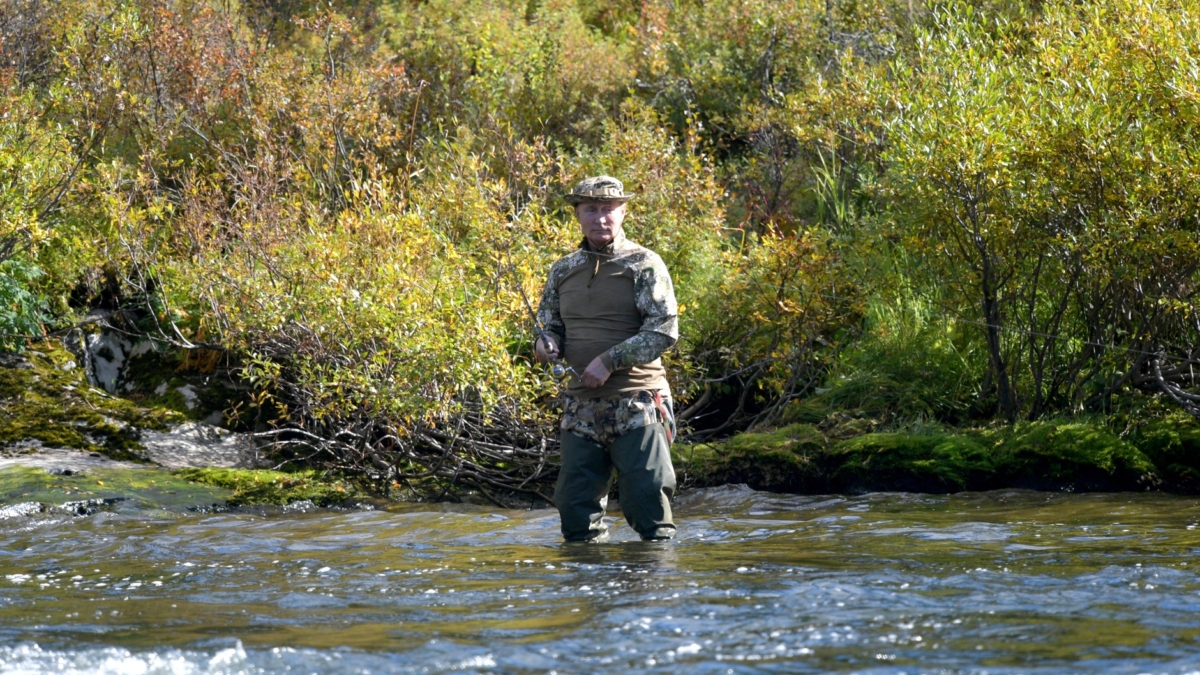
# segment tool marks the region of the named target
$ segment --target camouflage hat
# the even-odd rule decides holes
[[[623,202],[632,199],[635,195],[625,193],[622,182],[610,176],[602,175],[584,179],[568,194],[564,196],[565,200],[573,205],[591,201],[619,201]]]

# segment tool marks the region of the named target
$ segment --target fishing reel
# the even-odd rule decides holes
[[[558,361],[554,361],[551,365],[549,371],[553,379],[560,382],[567,378],[570,375],[575,373],[574,369],[570,366],[567,366]]]

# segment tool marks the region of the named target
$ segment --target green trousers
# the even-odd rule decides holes
[[[645,540],[670,539],[676,532],[669,500],[675,491],[676,479],[670,456],[669,445],[663,425],[658,423],[633,430],[617,438],[607,447],[570,432],[563,432],[561,442],[561,467],[554,495],[554,501],[560,513],[562,534],[567,541],[595,540],[607,531],[603,521],[614,468],[616,469],[621,507],[630,526]]]

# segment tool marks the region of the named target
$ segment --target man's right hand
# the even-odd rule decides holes
[[[540,363],[546,363],[559,357],[559,352],[558,347],[552,339],[547,338],[548,345],[544,344],[543,339],[539,337],[535,343],[535,359]]]

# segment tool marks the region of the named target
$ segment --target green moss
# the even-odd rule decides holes
[[[272,471],[228,469],[186,469],[171,471],[153,468],[121,469],[95,469],[68,476],[51,474],[44,469],[14,467],[0,470],[0,503],[36,502],[54,504],[82,500],[126,500],[143,506],[184,509],[222,504],[230,506],[253,505],[283,505],[308,499],[320,506],[340,505],[356,499],[369,499],[351,486],[335,481],[321,480],[316,472],[284,473]]]
[[[0,367],[0,448],[35,439],[47,446],[98,452],[117,459],[139,460],[142,448],[137,438],[141,429],[166,430],[169,424],[185,421],[184,417],[171,410],[141,406],[132,401],[112,396],[88,384],[82,367],[71,367],[73,356],[58,346],[43,346],[43,350],[26,352],[27,367]]]
[[[1131,434],[1135,444],[1154,464],[1166,488],[1178,491],[1192,493],[1200,492],[1200,424],[1190,415],[1178,413],[1144,423]]]
[[[973,437],[946,433],[870,433],[837,444],[828,456],[833,482],[843,489],[860,490],[904,490],[928,492],[942,492],[963,490],[984,480],[996,470],[995,456],[987,448]]]
[[[0,470],[0,504],[35,502],[56,505],[72,501],[93,500],[126,500],[144,507],[175,509],[181,510],[223,503],[231,496],[230,491],[217,486],[201,485],[173,476],[169,471],[149,468],[127,469],[96,469],[68,476],[52,474],[43,469],[20,467],[12,467]]]
[[[720,443],[680,447],[676,459],[689,483],[702,486],[741,482],[762,490],[815,493],[891,490],[945,492],[1021,487],[1048,490],[1132,490],[1153,487],[1161,473],[1154,460],[1128,440],[1122,439],[1102,424],[1058,421],[1047,421],[994,429],[917,428],[885,433],[863,433],[838,441],[847,425],[833,425],[828,436],[812,425],[793,424],[769,433],[744,433]],[[1150,427],[1143,435],[1158,444],[1153,452],[1175,462],[1174,476],[1200,477],[1200,425]]]
[[[366,497],[353,486],[339,481],[330,481],[319,478],[319,472],[310,470],[292,473],[264,470],[209,468],[191,468],[174,471],[174,476],[200,484],[220,487],[232,491],[228,501],[230,506],[263,504],[270,505],[284,505],[299,501],[308,500],[319,506],[339,505],[358,497]]]
[[[687,482],[697,486],[707,486],[731,483],[744,483],[755,489],[788,492],[804,491],[820,483],[820,471],[815,459],[825,451],[826,439],[816,428],[805,424],[792,424],[771,432],[740,434],[720,444],[700,444],[680,447],[676,452],[676,464],[680,466]]]
[[[980,437],[992,443],[998,462],[996,479],[1002,479],[1010,485],[1043,489],[1103,490],[1120,489],[1135,489],[1151,480],[1156,471],[1155,463],[1131,443],[1120,438],[1110,430],[1099,424],[1048,421],[1022,424],[1001,430],[979,433]]]

